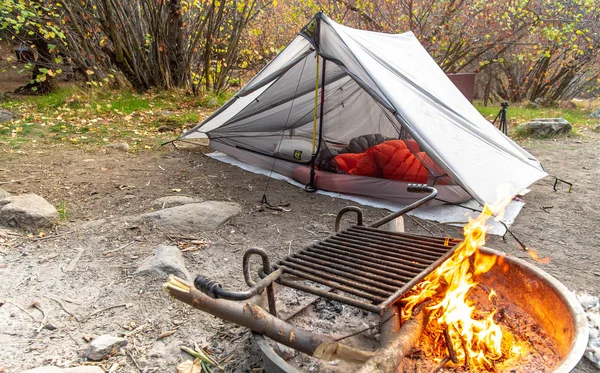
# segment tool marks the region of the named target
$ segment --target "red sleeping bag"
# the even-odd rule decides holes
[[[429,172],[408,148],[406,144],[403,140],[390,140],[369,148],[363,153],[354,153],[340,154],[334,158],[339,169],[345,173],[363,176],[376,177],[409,182],[424,183],[428,181]],[[418,156],[429,160],[429,157],[423,152],[418,152],[419,148],[415,141],[410,139],[412,148],[416,150]]]

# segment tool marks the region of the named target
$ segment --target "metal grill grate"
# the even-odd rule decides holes
[[[385,231],[376,228],[361,226],[354,226],[314,244],[278,262],[277,267],[283,270],[284,275],[276,281],[283,285],[331,299],[369,311],[380,313],[395,302],[406,292],[449,257],[454,251],[460,241],[456,239],[430,237]],[[297,277],[327,286],[339,292],[335,293],[292,280],[289,275]]]

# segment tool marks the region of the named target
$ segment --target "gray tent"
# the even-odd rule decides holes
[[[440,199],[455,202],[463,201],[472,197],[481,203],[492,203],[507,195],[513,196],[547,174],[536,159],[499,131],[476,110],[447,77],[411,32],[400,34],[387,34],[353,29],[336,23],[320,12],[281,53],[220,109],[179,138],[194,138],[208,136],[212,148],[249,163],[271,169],[318,188],[349,193],[367,195],[406,203],[415,198],[405,193],[405,185],[412,180],[394,180],[341,173],[335,162],[339,154],[363,152],[369,147],[391,139],[401,139],[427,170],[427,182],[440,190]]]

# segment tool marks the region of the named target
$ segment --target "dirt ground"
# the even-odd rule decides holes
[[[141,260],[152,254],[158,244],[176,244],[187,249],[183,254],[190,274],[200,273],[238,290],[244,287],[240,261],[245,248],[255,246],[264,247],[274,261],[332,232],[336,212],[352,202],[306,192],[286,183],[250,173],[206,157],[206,147],[165,148],[160,151],[131,154],[101,150],[83,151],[64,146],[50,149],[32,147],[18,154],[0,147],[0,187],[14,194],[30,192],[39,194],[56,206],[65,206],[68,218],[43,238],[0,236],[0,296],[5,302],[0,311],[0,372],[19,372],[23,369],[48,364],[71,366],[85,363],[82,353],[90,336],[105,334],[126,336],[129,342],[126,353],[113,356],[99,364],[107,371],[112,368],[119,372],[175,372],[175,365],[185,357],[179,351],[179,346],[206,346],[232,372],[259,372],[261,363],[246,330],[204,314],[169,298],[161,289],[163,279],[133,276]],[[559,139],[526,141],[522,145],[540,159],[548,172],[574,184],[571,194],[565,184],[559,184],[557,192],[553,191],[554,177],[548,177],[535,184],[524,198],[526,205],[512,229],[523,242],[551,260],[549,264],[537,264],[573,291],[585,290],[600,296],[599,208],[600,186],[600,134],[586,130],[581,136]],[[195,235],[196,243],[149,227],[126,224],[119,218],[152,210],[152,200],[166,195],[186,195],[205,200],[233,201],[242,205],[242,212],[216,231]],[[419,221],[427,230],[407,218],[406,230],[415,233],[457,236],[458,229]],[[490,236],[488,246],[531,261],[512,238]],[[260,211],[256,208],[268,184],[267,195],[271,203],[290,203],[290,212]],[[311,300],[304,296],[292,299],[288,296],[279,306],[285,315]],[[387,211],[364,207],[367,222],[381,218]],[[29,306],[37,301],[53,328],[40,328],[44,314]],[[593,372],[594,368],[587,360],[581,360],[575,372]],[[81,248],[83,253],[73,271],[64,271]],[[322,369],[309,361],[302,369],[313,372]],[[341,335],[358,328],[349,324],[347,330],[335,331]],[[162,333],[175,330],[174,334],[158,339]]]

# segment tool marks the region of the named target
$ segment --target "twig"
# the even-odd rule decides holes
[[[22,311],[27,315],[33,320],[36,321],[36,318],[26,310],[22,307],[16,303],[10,300],[5,300],[6,303],[9,303],[16,307]]]
[[[448,355],[447,357],[446,357],[442,360],[438,366],[431,370],[431,373],[435,373],[441,370],[451,359]]]
[[[134,364],[140,373],[143,372],[143,371],[137,362],[133,357],[129,351],[125,350],[124,350],[126,354],[131,360]]]
[[[452,341],[449,334],[449,326],[446,326],[443,333],[446,344],[448,350],[449,356],[453,363],[456,364],[458,363],[458,359],[456,353],[452,344]]]
[[[89,317],[92,317],[100,313],[116,308],[122,307],[126,307],[126,304],[124,303],[122,304],[120,304],[111,306],[95,311],[91,314],[90,313]]]
[[[144,324],[127,333],[124,333],[124,337],[129,337],[143,330],[150,325],[148,324]]]
[[[43,317],[36,331],[39,333],[44,327],[46,325],[49,314],[49,313],[44,312],[44,311],[41,307],[41,306],[38,302],[34,302],[32,305],[32,307],[36,308],[38,310],[42,313]]]
[[[65,313],[72,317],[79,323],[80,321],[76,315],[68,310],[65,306],[63,302],[58,298],[51,295],[44,295],[45,297],[54,301],[62,308]]]
[[[464,351],[465,355],[464,364],[465,370],[469,372],[470,368],[469,356],[465,339],[462,339],[461,341],[462,347]]]
[[[1,185],[7,184],[20,182],[28,179],[34,176],[29,176],[24,178],[15,180],[14,179],[9,181],[0,182],[0,186]]]
[[[193,240],[203,241],[203,239],[202,238],[198,238],[186,236],[179,236],[171,235],[167,235],[168,238],[174,241],[177,239],[184,240],[188,240],[192,241]]]
[[[427,299],[413,308],[412,316],[413,315],[414,316],[418,315],[425,306],[432,302],[432,299]]]
[[[121,250],[129,246],[135,242],[136,241],[132,241],[125,244],[115,249],[113,249],[106,251],[102,252],[102,255],[107,255]]]
[[[178,331],[178,329],[174,329],[162,333],[156,338],[159,339],[159,340],[165,338],[174,334]]]
[[[406,216],[408,216],[414,222],[423,229],[427,231],[431,236],[435,236],[435,235],[431,230],[421,223],[414,217],[412,215],[406,214]]]
[[[43,240],[52,239],[64,236],[69,234],[74,233],[74,231],[71,231],[62,233],[59,234],[42,237],[33,238],[32,241],[39,241]]]

